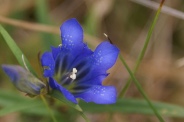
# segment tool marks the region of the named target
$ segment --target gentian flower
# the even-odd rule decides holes
[[[94,102],[98,104],[111,104],[116,102],[116,96],[117,98],[116,89],[112,86],[103,86],[102,83],[104,79],[108,76],[107,70],[113,66],[116,61],[119,52],[118,48],[107,41],[103,42],[96,48],[94,52],[88,48],[88,47],[83,41],[83,30],[79,23],[78,23],[76,19],[70,19],[62,24],[60,28],[62,41],[62,44],[57,47],[51,47],[52,52],[46,52],[42,55],[41,60],[42,65],[44,69],[44,77],[47,77],[49,81],[49,84],[52,89],[60,91],[68,100],[74,103],[77,103],[76,98],[79,98],[87,102]]]
[[[40,94],[42,89],[45,88],[45,84],[37,78],[34,75],[24,68],[20,67],[22,66],[14,65],[2,65],[2,67],[4,71],[10,78],[15,87],[19,90],[23,92],[27,93],[27,95],[31,96],[35,96]]]

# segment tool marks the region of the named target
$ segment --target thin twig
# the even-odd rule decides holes
[[[11,25],[18,27],[24,28],[30,30],[37,31],[48,32],[46,33],[60,34],[59,29],[59,27],[55,27],[41,24],[27,22],[19,20],[12,19],[4,17],[5,16],[0,16],[0,23],[3,23]]]
[[[60,35],[60,32],[59,27],[50,26],[42,24],[28,22],[14,19],[11,19],[0,15],[0,23],[8,24],[11,25],[22,28],[29,30],[43,32],[55,34]],[[84,34],[84,39],[91,44],[93,44],[93,46],[97,46],[99,44],[100,40],[99,38],[96,38],[87,34]]]
[[[180,11],[164,5],[162,7],[161,13],[167,14],[174,17],[179,18],[184,20],[184,13]],[[152,9],[157,10],[159,5],[159,3],[153,1],[147,0],[129,0],[136,3],[147,7]]]

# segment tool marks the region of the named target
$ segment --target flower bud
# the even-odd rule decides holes
[[[20,66],[16,65],[2,65],[2,67],[5,73],[8,75],[15,87],[21,91],[26,93],[31,96],[39,95],[40,94],[42,89],[45,88],[45,84],[41,81],[28,71]]]

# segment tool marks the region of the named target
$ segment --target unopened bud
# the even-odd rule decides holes
[[[2,67],[4,71],[10,78],[15,87],[21,91],[27,93],[29,95],[33,96],[38,95],[40,94],[42,89],[45,88],[45,84],[41,81],[28,71],[20,66],[16,65],[2,65]]]

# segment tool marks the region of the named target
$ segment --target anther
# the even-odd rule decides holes
[[[75,68],[73,68],[73,71],[71,73],[70,78],[74,80],[76,79],[76,77],[77,69]]]
[[[61,45],[63,44],[59,44],[59,47],[63,46]]]
[[[77,73],[77,69],[75,68],[73,68],[73,73]]]

